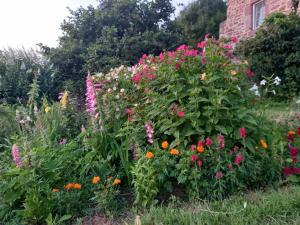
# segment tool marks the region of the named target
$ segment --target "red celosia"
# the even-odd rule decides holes
[[[225,137],[222,135],[218,135],[217,140],[218,138],[218,143],[220,148],[224,148],[225,146]]]
[[[244,139],[244,137],[245,139],[247,135],[247,131],[246,128],[242,127],[241,129],[240,127],[239,134],[240,132],[240,137]]]
[[[185,116],[185,112],[183,111],[178,111],[177,114],[178,117],[183,118]]]
[[[197,164],[200,168],[203,164],[204,163],[200,160],[199,161],[198,159]]]
[[[198,156],[196,155],[192,155],[191,157],[191,161],[194,162],[198,159]]]
[[[219,180],[224,176],[222,172],[221,171],[217,171],[219,172],[216,172],[215,176],[217,180]]]
[[[205,145],[208,147],[212,145],[213,143],[213,142],[208,136],[205,140]]]
[[[244,156],[242,154],[238,154],[235,159],[235,164],[238,166],[240,166],[241,162],[245,161],[244,160]]]

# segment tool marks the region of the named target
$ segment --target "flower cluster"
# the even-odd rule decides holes
[[[86,78],[86,110],[90,115],[91,117],[96,118],[97,116],[97,102],[95,90],[93,84],[92,78],[89,74]]]
[[[12,146],[12,150],[11,152],[14,162],[16,163],[17,167],[21,167],[22,165],[22,159],[21,161],[20,151],[19,147],[15,144]]]
[[[153,139],[154,135],[154,131],[153,126],[151,121],[149,121],[145,123],[144,127],[145,127],[147,139],[148,143],[153,144],[154,140]]]

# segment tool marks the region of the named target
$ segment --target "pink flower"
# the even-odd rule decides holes
[[[141,78],[140,74],[137,74],[135,75],[131,78],[132,80],[135,84],[139,84],[141,80]]]
[[[205,39],[208,39],[210,36],[210,34],[208,33],[206,34],[205,35]]]
[[[225,146],[225,137],[222,135],[218,135],[217,139],[218,141],[219,146],[220,148],[224,148]]]
[[[96,118],[97,116],[97,102],[95,90],[93,84],[92,78],[89,73],[88,76],[86,78],[86,110],[90,115],[91,117]]]
[[[144,62],[147,58],[148,56],[145,54],[144,53],[140,59],[139,58],[139,63],[140,65],[144,63]]]
[[[199,48],[203,48],[201,49],[205,48],[206,44],[206,41],[203,41],[197,44],[198,49]]]
[[[205,145],[208,147],[212,145],[213,143],[213,142],[208,136],[205,140]]]
[[[160,58],[160,62],[164,62],[164,54],[162,53],[160,53],[159,58]]]
[[[179,46],[176,50],[177,51],[184,51],[188,50],[189,47],[188,46],[183,44],[184,45]]]
[[[221,171],[217,171],[219,172],[216,172],[215,176],[217,180],[219,180],[224,176],[222,172]]]
[[[11,152],[13,159],[16,164],[17,167],[21,167],[22,165],[22,160],[21,160],[19,147],[15,144],[12,146],[12,150]]]
[[[203,164],[204,163],[200,160],[198,160],[197,163],[198,167],[201,167]]]
[[[227,166],[230,171],[232,171],[233,167],[232,163],[228,163],[228,165]]]
[[[194,151],[196,150],[197,146],[195,145],[191,145],[191,150]]]
[[[194,57],[198,55],[198,50],[193,49],[191,50],[187,50],[184,54],[185,56],[189,56]]]
[[[244,156],[242,154],[238,154],[235,159],[235,164],[238,166],[240,166],[241,162],[245,161],[244,160]]]
[[[256,74],[252,71],[250,70],[252,69],[247,68],[249,69],[246,69],[245,73],[248,78],[254,77],[255,75]]]
[[[170,58],[174,58],[175,56],[175,52],[171,51],[173,52],[168,51],[168,57]]]
[[[233,49],[232,48],[232,46],[230,45],[223,45],[223,48],[229,50]]]
[[[129,108],[127,108],[126,107],[125,112],[127,115],[132,115],[133,113],[133,109]]]
[[[202,64],[206,64],[206,58],[202,57],[204,58],[201,58],[201,62]]]
[[[236,43],[238,42],[238,38],[236,37],[232,37],[231,40],[231,42]]]
[[[299,149],[294,147],[290,149],[290,154],[292,157],[296,157],[298,154]]]
[[[183,118],[185,116],[185,112],[183,111],[178,111],[177,114],[178,117]]]
[[[247,132],[246,128],[242,127],[242,129],[241,127],[239,131],[240,133],[240,137],[244,139],[245,137],[246,139],[247,133]]]
[[[194,162],[198,159],[198,156],[196,155],[192,155],[191,157],[191,161]]]

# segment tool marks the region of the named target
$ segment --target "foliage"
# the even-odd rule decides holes
[[[205,34],[209,33],[218,38],[219,30],[219,24],[226,19],[226,2],[222,0],[197,0],[192,2],[188,5],[185,8],[176,19],[176,21],[181,32],[184,37],[185,42],[191,45],[195,45],[197,41],[204,38]]]
[[[46,59],[33,49],[25,50],[27,49],[14,49],[11,48],[0,51],[0,102],[4,102],[12,104],[20,103],[24,104],[28,101],[27,94],[30,90],[30,86],[33,82],[35,74],[39,74],[38,83],[40,87],[40,92],[39,90],[40,97],[44,95],[46,96],[55,97],[57,93],[53,89],[54,85],[53,80],[53,70],[51,65]]]
[[[278,76],[282,81],[281,85],[277,86],[275,89],[279,98],[288,99],[299,96],[300,90],[298,85],[300,81],[298,75],[300,71],[300,57],[299,53],[300,45],[300,17],[294,14],[286,15],[281,13],[277,13],[270,16],[258,30],[255,37],[243,42],[240,47],[240,51],[248,60],[252,69],[253,69],[257,76],[258,81],[262,80],[265,77]]]

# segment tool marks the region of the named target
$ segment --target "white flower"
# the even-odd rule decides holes
[[[121,97],[118,95],[116,95],[115,98],[118,99]]]
[[[266,80],[262,80],[260,83],[261,86],[267,85],[265,84],[267,83]]]
[[[108,93],[112,92],[112,89],[110,87],[107,91]]]
[[[280,84],[281,80],[277,75],[274,80],[274,84],[278,86]]]
[[[119,91],[122,93],[125,91],[123,88]]]
[[[256,94],[254,95],[260,96],[258,89],[258,87],[255,83],[249,90],[254,92]]]
[[[113,89],[115,92],[117,88],[116,87],[115,85],[113,88]]]
[[[116,108],[116,111],[119,112],[121,110],[118,108]]]

